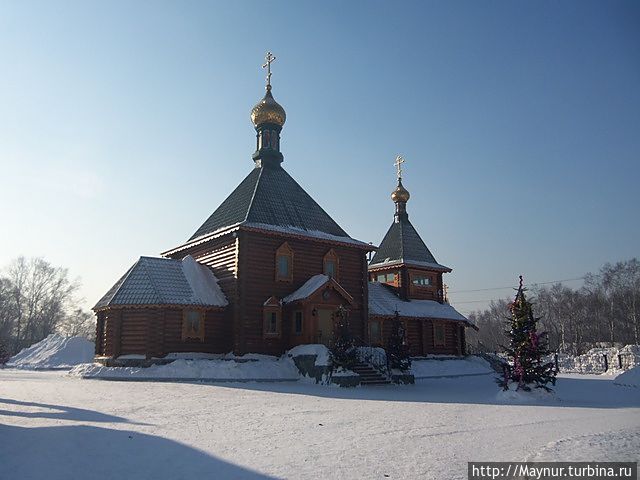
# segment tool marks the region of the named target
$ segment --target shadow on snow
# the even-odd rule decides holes
[[[30,479],[67,480],[71,478],[112,479],[188,479],[192,478],[243,479],[268,479],[273,478],[222,460],[183,444],[167,439],[146,434],[83,425],[69,426],[28,428],[0,425],[0,464],[3,472],[11,474],[11,478]]]
[[[640,407],[640,389],[615,385],[611,379],[559,377],[553,393],[548,399],[527,398],[502,401],[497,398],[500,391],[493,374],[480,376],[453,378],[438,378],[417,380],[415,385],[362,386],[354,388],[344,388],[302,383],[214,383],[200,384],[205,388],[228,388],[298,395],[306,395],[324,398],[402,402],[445,403],[491,405],[509,405],[582,408],[621,408]]]
[[[82,422],[109,423],[129,423],[139,425],[145,425],[139,423],[131,422],[124,418],[95,411],[62,405],[56,405],[32,402],[28,402],[11,399],[0,398],[0,416],[8,416],[28,418],[36,418],[66,420]],[[35,411],[19,411],[2,409],[3,405],[10,405],[38,409]]]

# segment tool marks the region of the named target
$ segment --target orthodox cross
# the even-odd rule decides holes
[[[396,165],[397,173],[397,177],[399,181],[402,179],[402,164],[406,162],[402,156],[398,155],[394,164],[395,167]]]
[[[271,64],[276,58],[271,52],[267,52],[267,53],[265,57],[266,63],[262,65],[262,68],[266,68],[267,70],[267,86],[270,87],[271,83],[270,82],[272,73],[271,72]]]

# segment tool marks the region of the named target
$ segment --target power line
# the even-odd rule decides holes
[[[449,293],[464,293],[471,292],[492,291],[496,290],[517,289],[513,286],[507,286],[505,287],[497,287],[477,289],[465,290],[450,291]],[[531,286],[535,286],[551,284],[567,282],[572,281],[584,280],[588,277],[584,276],[582,277],[574,278],[541,282],[534,283],[528,284]],[[601,276],[601,274],[591,276],[596,277]],[[466,303],[464,302],[456,302],[459,303]]]

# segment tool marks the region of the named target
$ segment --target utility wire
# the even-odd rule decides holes
[[[497,287],[477,289],[465,290],[461,290],[451,291],[448,293],[461,293],[474,292],[489,291],[511,289],[517,289],[513,286],[507,286],[505,287]],[[584,276],[582,277],[574,278],[542,282],[532,283],[528,285],[532,286],[536,286],[543,285],[560,283],[572,281],[584,280],[588,277]],[[591,276],[596,277],[601,276],[601,274]],[[456,302],[459,303],[465,303],[463,302]]]

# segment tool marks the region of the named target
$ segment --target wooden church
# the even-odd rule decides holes
[[[352,333],[362,344],[384,346],[394,317],[404,322],[407,342],[413,355],[465,354],[465,328],[473,325],[445,301],[442,274],[452,270],[437,262],[409,220],[406,207],[410,195],[401,182],[401,159],[398,159],[398,186],[392,194],[395,210],[394,220],[379,248],[350,237],[284,169],[280,140],[287,113],[272,95],[270,64],[275,58],[268,53],[266,94],[251,111],[251,120],[257,133],[253,169],[185,243],[166,251],[159,257],[141,257],[94,306],[97,317],[96,360],[106,362],[120,357],[156,359],[178,352],[280,354],[296,345],[321,343],[330,346],[333,339],[335,313],[339,307],[347,310]]]

